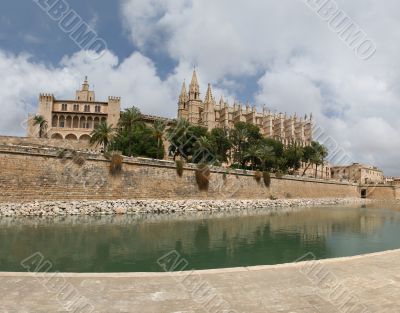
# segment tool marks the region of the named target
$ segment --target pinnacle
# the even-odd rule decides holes
[[[190,86],[192,87],[197,86],[197,87],[199,86],[197,76],[196,70],[194,70],[192,76],[192,78]]]
[[[208,84],[208,88],[206,94],[205,101],[203,102],[207,103],[210,103],[214,101],[213,97],[212,92],[211,84]]]

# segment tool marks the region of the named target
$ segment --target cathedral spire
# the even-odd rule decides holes
[[[197,76],[196,70],[194,70],[192,75],[192,79],[189,88],[189,94],[190,100],[200,100],[200,89],[198,81]]]
[[[181,103],[185,103],[187,99],[186,80],[185,82],[185,79],[182,85],[181,93],[179,97],[179,102]]]
[[[199,86],[197,76],[196,70],[193,70],[192,78],[191,82],[190,87],[196,88],[196,87],[198,88]]]
[[[206,103],[210,103],[214,102],[214,97],[213,99],[211,84],[208,84],[208,86],[205,99],[204,102]]]

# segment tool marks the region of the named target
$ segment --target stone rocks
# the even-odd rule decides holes
[[[254,200],[166,200],[135,200],[93,201],[64,201],[44,202],[22,203],[0,203],[0,216],[6,217],[23,216],[54,216],[77,215],[116,215],[127,214],[131,215],[136,214],[166,214],[190,212],[223,212],[236,210],[263,209],[270,211],[293,207],[299,207],[322,206],[354,204],[364,203],[369,200],[364,200],[356,198],[347,198],[345,199],[304,199]]]
[[[119,207],[115,209],[115,214],[119,215],[124,214],[125,214],[127,213],[127,209],[122,207]]]

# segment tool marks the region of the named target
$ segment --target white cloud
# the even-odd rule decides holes
[[[50,67],[43,64],[34,62],[29,55],[18,55],[6,54],[0,51],[0,70],[5,78],[0,85],[0,95],[2,99],[2,105],[0,109],[0,133],[24,135],[23,123],[26,119],[29,111],[33,113],[37,111],[37,99],[40,92],[53,93],[58,99],[69,99],[74,98],[74,92],[81,85],[84,75],[89,75],[90,83],[95,86],[96,96],[98,100],[106,100],[108,96],[121,96],[123,108],[136,105],[145,113],[172,116],[176,109],[174,96],[169,91],[179,88],[177,86],[169,87],[174,82],[163,82],[158,78],[153,64],[150,60],[139,53],[135,53],[120,63],[115,55],[108,52],[98,60],[91,59],[84,51],[69,57],[65,57],[57,67]]]
[[[360,60],[303,1],[281,0],[255,0],[251,1],[209,0],[120,0],[124,23],[132,41],[140,50],[124,60],[118,60],[115,55],[108,53],[98,61],[91,60],[82,53],[67,57],[55,68],[33,62],[27,55],[16,56],[0,53],[0,69],[6,78],[0,88],[0,96],[4,99],[0,119],[0,132],[14,133],[18,131],[18,123],[32,107],[38,93],[46,91],[70,98],[85,74],[89,75],[91,82],[95,84],[98,98],[104,98],[110,95],[123,96],[123,106],[137,105],[146,113],[170,116],[175,116],[177,96],[183,78],[190,79],[193,64],[197,66],[203,94],[208,81],[217,85],[214,95],[218,100],[221,93],[242,99],[241,81],[255,81],[254,99],[258,105],[265,103],[283,112],[303,114],[313,112],[317,121],[356,161],[373,163],[382,167],[390,174],[400,174],[396,162],[400,145],[397,119],[400,114],[400,44],[400,22],[398,15],[400,4],[395,0],[386,0],[385,4],[372,0],[337,1],[340,7],[359,24],[377,44],[377,52],[373,58],[367,61]],[[165,54],[179,64],[163,81],[157,74],[155,61],[146,57],[150,51]]]
[[[337,1],[340,8],[356,21],[377,45],[377,52],[373,58],[367,61],[360,60],[318,16],[302,1],[280,0],[261,0],[233,2],[229,0],[212,1],[172,0],[124,0],[122,7],[126,26],[133,40],[144,53],[149,49],[161,49],[181,65],[197,64],[201,76],[205,81],[218,82],[234,94],[230,86],[240,79],[258,77],[258,89],[253,96],[257,104],[265,104],[283,112],[304,114],[312,111],[318,123],[352,155],[355,161],[375,163],[387,170],[388,174],[400,174],[395,161],[400,150],[400,133],[397,120],[400,115],[400,64],[399,53],[400,23],[398,16],[400,6],[397,0],[387,0],[385,4],[372,0]],[[230,84],[223,83],[228,75]]]

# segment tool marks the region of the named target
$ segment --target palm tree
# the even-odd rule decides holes
[[[182,157],[188,162],[188,155],[185,150],[187,144],[190,139],[190,123],[185,119],[181,118],[171,127],[167,131],[167,138],[171,145],[170,146],[169,150],[173,153],[173,157],[174,161],[179,154]]]
[[[136,124],[141,121],[142,121],[142,115],[139,109],[135,107],[125,109],[125,111],[121,113],[120,119],[118,125],[119,128],[123,128],[129,130],[131,130],[134,126]]]
[[[210,139],[205,136],[201,136],[201,137],[197,139],[194,145],[194,151],[193,155],[195,158],[194,162],[199,163],[197,162],[203,163],[211,161],[215,161],[213,153],[213,149],[214,150],[213,144]],[[209,158],[214,159],[214,160],[209,160],[211,159]]]
[[[266,170],[266,164],[269,163],[274,163],[270,165],[273,165],[275,168],[276,164],[275,163],[276,155],[272,146],[265,144],[261,144],[258,148],[258,155],[263,164],[263,170]]]
[[[308,146],[304,147],[303,155],[302,160],[303,163],[307,164],[303,171],[302,176],[304,176],[309,168],[313,163],[315,159],[315,151],[313,143],[311,146]]]
[[[33,120],[34,121],[33,125],[35,126],[39,126],[39,138],[42,138],[46,136],[46,132],[47,130],[48,124],[44,117],[41,115],[36,115]]]
[[[260,159],[261,154],[260,147],[257,145],[253,145],[249,147],[244,154],[244,158],[245,160],[249,159],[251,162],[252,166],[252,170],[254,170],[255,164],[258,162],[256,161],[261,161],[261,157]]]
[[[244,152],[246,144],[248,140],[248,134],[249,136],[247,129],[242,128],[240,129],[234,129],[232,133],[232,140],[233,144],[236,148],[236,150],[234,154],[234,157],[238,163],[244,166],[245,162],[244,157]]]
[[[98,124],[92,132],[91,135],[90,144],[94,145],[95,143],[97,148],[98,144],[102,144],[104,148],[104,151],[106,151],[108,145],[111,141],[114,135],[114,130],[110,124],[110,126],[105,122],[101,122],[103,123]]]
[[[286,149],[283,156],[285,157],[288,168],[290,168],[295,172],[297,172],[301,166],[301,162],[303,158],[304,154],[304,149],[297,142],[290,144]]]
[[[165,129],[166,129],[166,124],[162,121],[157,119],[153,125],[153,129],[152,129],[154,137],[157,139],[157,159],[159,159],[159,152],[160,150]]]
[[[316,162],[316,176],[317,178],[317,173],[318,165],[320,165],[322,166],[321,173],[321,178],[323,178],[323,167],[326,159],[328,155],[328,151],[326,147],[323,145],[318,143],[317,147],[316,145],[317,157],[318,155]]]

